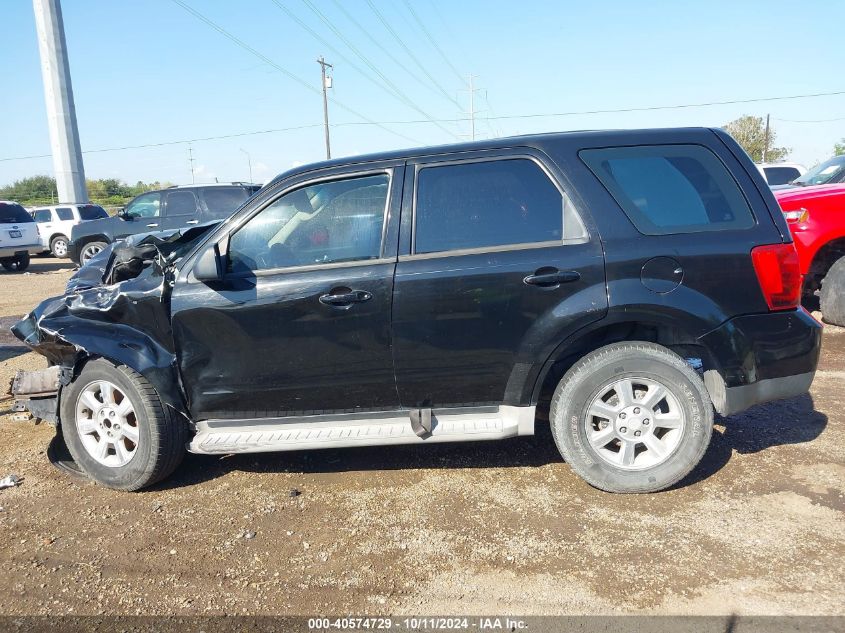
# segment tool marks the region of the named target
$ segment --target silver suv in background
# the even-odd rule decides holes
[[[67,247],[73,226],[85,221],[108,218],[108,213],[99,205],[86,203],[84,204],[67,204],[43,206],[32,209],[31,212],[37,225],[43,252],[50,252],[56,257],[65,259],[68,255]]]

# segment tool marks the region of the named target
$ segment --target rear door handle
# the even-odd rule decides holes
[[[523,280],[525,284],[549,288],[558,286],[562,283],[568,283],[578,281],[581,277],[580,273],[576,271],[560,271],[555,269],[541,268],[533,274],[526,276]]]
[[[335,307],[348,308],[353,304],[366,302],[372,298],[372,294],[366,291],[360,290],[351,290],[344,288],[331,290],[331,292],[320,296],[319,299],[320,303]]]
[[[159,223],[150,223],[146,226],[152,228],[160,226],[157,224]]]
[[[199,223],[199,220],[190,220],[186,222],[186,224],[191,225],[195,225]]]

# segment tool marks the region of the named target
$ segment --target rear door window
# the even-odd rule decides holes
[[[415,212],[414,252],[418,254],[473,249],[495,249],[511,245],[553,243],[560,243],[563,235],[564,197],[539,165],[529,159],[515,158],[425,167],[418,172]]]
[[[184,215],[194,215],[197,211],[197,204],[196,197],[192,191],[171,191],[166,193],[166,200],[165,215],[169,217]]]
[[[101,206],[95,205],[86,205],[78,207],[80,219],[84,221],[106,218],[109,217],[107,212]]]
[[[652,146],[623,147],[583,150],[578,154],[614,198],[638,230],[643,234],[654,235],[747,229],[755,225],[755,220],[749,205],[738,185],[726,167],[712,151],[700,145],[656,145]]]
[[[209,220],[226,219],[250,197],[250,193],[245,187],[209,187],[202,190],[202,195],[206,206],[205,219]]]
[[[40,209],[35,211],[34,218],[37,223],[44,223],[52,221],[52,214],[50,209]]]
[[[74,220],[73,209],[66,207],[57,207],[56,211],[59,221],[70,221]]]

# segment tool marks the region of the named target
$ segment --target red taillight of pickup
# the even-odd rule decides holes
[[[752,249],[751,254],[754,267],[760,286],[770,310],[786,310],[798,307],[801,295],[801,277],[797,252],[793,243],[756,246]]]

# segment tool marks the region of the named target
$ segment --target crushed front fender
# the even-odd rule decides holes
[[[45,300],[11,328],[12,332],[30,348],[46,357],[50,364],[74,377],[87,358],[100,357],[128,366],[146,378],[156,390],[162,402],[187,417],[187,408],[176,365],[176,358],[170,322],[169,295],[173,277],[172,264],[208,227],[188,231],[138,237],[113,247],[108,262],[95,262],[96,268],[83,267],[71,280],[64,295]],[[57,399],[61,396],[61,383],[57,388]]]

